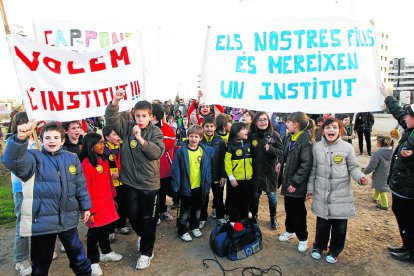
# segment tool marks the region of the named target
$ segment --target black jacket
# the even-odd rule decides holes
[[[252,180],[254,189],[258,191],[271,192],[275,192],[277,183],[277,174],[275,170],[275,167],[278,161],[282,160],[283,146],[279,133],[273,131],[269,128],[266,132],[257,131],[250,134],[251,146],[251,150],[253,169],[253,180]],[[265,150],[265,144],[269,144],[269,151]]]
[[[371,132],[374,124],[374,117],[372,113],[370,112],[364,112],[360,113],[357,113],[356,116],[355,123],[354,127],[355,131],[367,131]]]
[[[398,195],[412,199],[414,199],[414,155],[407,157],[402,157],[400,152],[403,147],[414,151],[414,128],[408,129],[404,119],[405,115],[404,111],[393,96],[389,96],[384,100],[390,112],[404,129],[402,136],[393,154],[390,167],[390,173],[388,179],[388,183],[392,192]]]
[[[211,147],[214,149],[214,156],[211,161],[212,161],[211,167],[212,169],[212,176],[211,178],[213,182],[213,184],[215,184],[220,181],[221,178],[225,178],[226,176],[224,165],[224,159],[226,151],[226,146],[224,141],[218,134],[214,133],[214,135],[211,140],[207,140],[206,136],[204,134],[204,136],[200,143]]]
[[[281,163],[281,172],[279,177],[279,181],[282,186],[282,193],[284,196],[299,197],[304,197],[306,196],[308,180],[313,164],[313,158],[311,138],[309,131],[304,131],[298,138],[295,143],[291,146],[291,135],[287,135],[284,140],[283,159]],[[289,185],[295,186],[296,190],[294,193],[289,193],[287,189]]]

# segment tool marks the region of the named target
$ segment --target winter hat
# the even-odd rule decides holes
[[[414,116],[414,104],[410,104],[412,105],[406,105],[404,108],[406,116],[407,115]]]

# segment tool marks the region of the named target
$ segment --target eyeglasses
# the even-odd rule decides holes
[[[257,120],[259,121],[257,122],[268,122],[268,119],[266,118],[262,118]]]

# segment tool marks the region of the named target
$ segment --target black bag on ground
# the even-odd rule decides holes
[[[243,228],[241,231],[235,231],[230,222],[224,224],[220,226],[216,226],[212,231],[210,235],[210,247],[215,254],[220,257],[226,256],[233,261],[243,259],[261,250],[262,248],[262,235],[259,226],[255,220],[249,219],[241,221]]]

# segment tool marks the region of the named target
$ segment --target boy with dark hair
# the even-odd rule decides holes
[[[140,238],[138,242],[141,254],[137,261],[136,269],[144,269],[149,266],[151,260],[154,256],[153,250],[155,241],[156,225],[158,217],[158,195],[160,187],[160,176],[159,172],[160,160],[164,150],[163,136],[161,130],[150,122],[152,114],[152,105],[147,101],[140,101],[135,104],[133,111],[134,121],[121,119],[119,112],[119,101],[124,98],[125,90],[118,90],[113,99],[108,105],[105,112],[105,118],[108,125],[112,125],[123,140],[123,147],[121,147],[121,173],[118,179],[126,186],[127,202],[128,209],[127,214],[132,227]]]
[[[121,152],[121,140],[119,136],[115,131],[113,125],[108,125],[103,128],[102,133],[105,140],[104,155],[109,164],[112,181],[117,195],[114,199],[117,204],[117,212],[120,218],[114,223],[115,228],[115,232],[124,235],[129,235],[131,230],[127,227],[126,222],[127,217],[126,212],[127,207],[126,204],[126,192],[125,185],[119,181],[120,168]],[[110,236],[110,240],[115,240],[114,232]]]
[[[79,218],[79,211],[83,212],[83,222],[88,221],[90,215],[91,203],[79,159],[74,155],[62,149],[64,141],[64,130],[55,123],[46,124],[41,131],[40,138],[43,144],[43,151],[27,149],[27,139],[36,127],[34,120],[18,126],[17,131],[8,141],[2,160],[7,168],[25,183],[21,213],[20,230],[20,236],[25,237],[31,236],[32,275],[47,275],[52,260],[56,238],[58,236],[65,248],[70,262],[70,266],[76,275],[91,275],[91,264],[85,253],[78,235],[77,229]]]
[[[214,154],[214,149],[200,143],[203,136],[203,131],[200,125],[193,125],[187,130],[188,139],[181,144],[182,146],[177,151],[172,166],[172,180],[173,192],[179,195],[179,205],[177,217],[177,222],[178,234],[183,241],[188,242],[192,240],[188,230],[197,238],[203,236],[199,229],[201,206],[204,204],[209,192],[211,184],[211,160]]]
[[[63,147],[63,149],[71,152],[76,154],[79,158],[80,151],[81,149],[83,136],[81,134],[81,130],[82,132],[81,125],[82,127],[81,121],[77,120],[74,121],[64,122],[63,121],[62,126],[66,134],[65,137],[65,141]]]
[[[165,146],[165,150],[163,154],[160,159],[160,181],[159,204],[159,210],[160,219],[158,220],[158,224],[161,223],[161,220],[168,222],[169,221],[173,221],[173,217],[167,210],[166,202],[166,198],[167,194],[172,195],[168,193],[171,189],[171,168],[172,160],[174,156],[174,148],[176,139],[174,130],[165,120],[167,109],[160,104],[153,104],[153,113],[152,122],[155,126],[159,127],[163,135],[163,141]]]
[[[216,210],[216,217],[217,221],[221,224],[225,223],[224,217],[225,209],[223,199],[223,193],[227,178],[225,173],[224,166],[224,159],[226,151],[226,145],[223,139],[215,132],[216,126],[214,117],[210,116],[206,116],[203,120],[202,124],[204,135],[200,143],[211,147],[214,149],[214,155],[212,161],[212,180],[213,202],[214,209]],[[200,219],[200,228],[203,228],[208,216],[207,212],[209,197],[207,197],[202,207]]]

